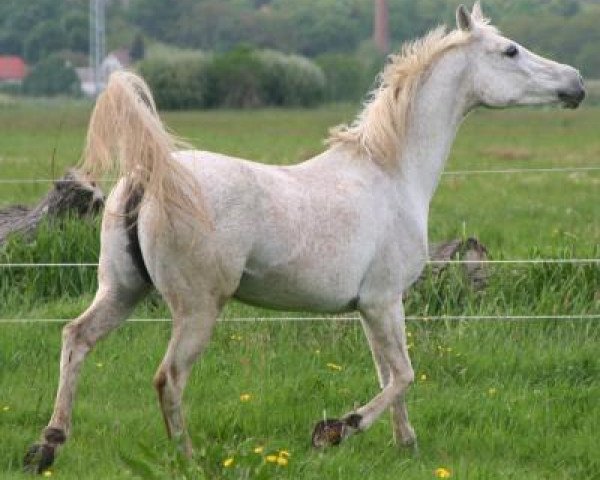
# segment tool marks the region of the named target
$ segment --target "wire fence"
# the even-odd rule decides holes
[[[455,170],[443,171],[442,176],[461,176],[476,175],[499,174],[523,174],[546,173],[580,173],[600,171],[600,166],[595,166],[577,167],[574,166],[570,167],[554,167],[532,168],[515,168],[507,169]],[[13,179],[0,179],[0,184],[25,184],[30,183],[34,184],[39,183],[53,183],[58,179],[42,178],[35,179],[33,178],[15,178]],[[106,183],[111,183],[116,181],[116,179],[100,179],[99,182]]]
[[[531,264],[535,265],[546,264],[569,264],[592,265],[596,264],[600,265],[600,258],[548,258],[546,259],[519,259],[485,260],[430,260],[425,263],[431,265],[507,265],[515,264],[516,265]],[[67,263],[0,263],[0,269],[17,268],[97,268],[99,263]]]
[[[405,316],[406,321],[424,322],[463,321],[494,321],[498,320],[514,322],[522,322],[543,320],[570,321],[600,320],[600,314],[548,315],[512,315],[450,315],[428,316]],[[283,316],[264,317],[228,317],[218,318],[220,323],[248,323],[269,322],[286,323],[319,322],[331,321],[340,322],[357,322],[362,319],[358,316],[325,316],[287,317]],[[72,320],[71,318],[0,318],[0,324],[66,323]],[[172,318],[129,318],[127,323],[170,323]]]
[[[498,320],[516,322],[544,320],[600,320],[600,314],[526,315],[450,315],[428,316],[407,316],[406,321],[493,321]],[[467,260],[463,259],[447,260],[429,260],[428,265],[556,265],[564,264],[587,265],[600,265],[600,258],[534,258],[532,259],[505,259]],[[536,174],[543,173],[580,173],[600,171],[600,166],[583,167],[516,168],[505,169],[455,170],[443,172],[444,176]],[[281,316],[265,317],[241,317],[219,318],[220,322],[242,323],[247,322],[307,322],[326,321],[349,322],[359,321],[361,317],[355,316],[320,316],[298,317]],[[0,269],[23,268],[97,268],[99,263],[93,262],[35,263],[0,263]],[[30,319],[0,318],[0,324],[49,323],[66,323],[71,319],[57,318],[34,318]],[[28,179],[24,178],[18,179],[0,179],[0,184],[33,184],[52,183],[57,180],[48,178]],[[132,318],[127,321],[133,323],[159,323],[170,322],[171,318]],[[114,182],[114,179],[104,179],[100,181],[107,183]]]

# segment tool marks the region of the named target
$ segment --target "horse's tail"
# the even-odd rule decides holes
[[[143,198],[142,202],[151,199],[156,202],[160,210],[160,219],[170,215],[175,210],[205,219],[200,198],[193,193],[199,188],[187,169],[174,159],[173,152],[180,148],[190,148],[168,132],[158,116],[156,106],[149,88],[142,78],[130,72],[121,71],[112,74],[104,91],[98,98],[91,117],[81,169],[94,177],[110,172],[115,172],[118,178],[126,177],[129,184],[128,195]],[[136,212],[125,213],[136,213],[140,202],[136,202]]]

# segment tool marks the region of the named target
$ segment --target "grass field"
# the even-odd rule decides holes
[[[308,443],[313,424],[325,414],[335,417],[376,394],[377,384],[369,353],[359,325],[355,322],[257,323],[221,323],[206,354],[194,370],[185,396],[189,427],[198,452],[192,462],[183,461],[167,441],[151,381],[169,339],[169,323],[128,324],[95,348],[84,366],[75,410],[73,435],[51,472],[55,478],[157,478],[432,479],[438,467],[448,468],[457,479],[600,479],[599,436],[600,426],[600,323],[596,320],[542,320],[526,322],[492,321],[409,321],[412,358],[418,378],[408,396],[409,410],[421,444],[417,459],[398,452],[392,444],[389,420],[386,415],[369,430],[336,449],[315,453]],[[473,235],[482,240],[494,258],[600,258],[600,172],[444,175],[431,209],[430,236],[436,240]],[[470,116],[459,134],[447,171],[600,166],[600,108],[585,108],[574,112],[557,110],[480,111]],[[429,279],[413,294],[407,306],[408,315],[559,315],[600,314],[600,270],[597,265],[513,265],[492,267],[490,283],[485,292],[472,293],[456,269],[437,279]],[[50,416],[57,379],[61,324],[0,324],[0,478],[21,478],[20,465],[25,448],[35,440]],[[351,119],[354,107],[338,106],[315,110],[239,112],[224,111],[165,114],[170,127],[199,147],[272,163],[293,163],[319,152],[328,126]],[[42,104],[0,104],[0,179],[57,177],[79,157],[90,107],[82,104],[49,102]],[[94,269],[52,270],[0,269],[0,318],[71,318],[88,304],[95,286]],[[45,227],[31,245],[15,239],[0,253],[0,262],[96,262],[98,249],[97,222],[70,222],[59,232]],[[35,202],[47,189],[47,184],[0,184],[0,205]],[[283,315],[231,303],[224,318]],[[168,313],[155,297],[137,310],[135,317],[164,317]],[[265,462],[265,455],[285,449],[291,453],[287,467]],[[223,460],[233,457],[233,466],[223,467]],[[253,453],[256,446],[265,446],[262,454]]]

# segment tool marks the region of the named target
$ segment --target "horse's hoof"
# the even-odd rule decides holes
[[[323,447],[338,445],[344,437],[346,425],[343,421],[336,419],[326,419],[317,423],[312,434],[312,445],[316,448],[325,448]]]
[[[26,453],[24,459],[23,464],[24,472],[41,474],[49,468],[53,463],[55,455],[55,446],[45,443],[43,444],[35,444],[30,447]]]

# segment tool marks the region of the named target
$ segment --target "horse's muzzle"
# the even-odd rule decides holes
[[[573,109],[578,107],[585,97],[586,94],[584,85],[583,80],[579,74],[577,79],[576,83],[572,88],[558,91],[558,97],[562,103],[566,108],[571,108]]]

